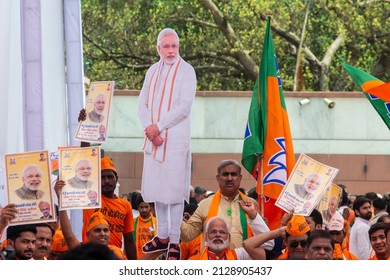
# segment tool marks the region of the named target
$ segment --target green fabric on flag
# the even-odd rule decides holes
[[[367,93],[363,90],[362,85],[365,83],[372,81],[380,81],[379,79],[365,72],[346,63],[341,59],[342,65],[347,71],[353,79],[354,81],[370,102],[374,108],[378,113],[389,129],[390,129],[390,104],[386,102],[381,99]]]

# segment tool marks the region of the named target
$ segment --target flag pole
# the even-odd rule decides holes
[[[263,178],[263,154],[259,154],[261,155],[258,155],[258,165],[260,165],[260,173],[257,179],[257,189],[261,188],[260,189],[260,209],[260,213],[263,218],[264,216],[264,197]]]

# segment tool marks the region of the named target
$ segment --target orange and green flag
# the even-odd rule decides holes
[[[282,209],[274,205],[288,178],[295,164],[295,159],[288,117],[280,75],[274,49],[270,24],[270,18],[268,18],[259,73],[253,90],[246,129],[241,162],[247,171],[248,170],[257,181],[257,193],[261,194],[261,187],[266,198],[264,205],[264,216],[268,219],[270,228],[273,229],[277,228],[284,213]]]
[[[367,73],[359,69],[347,64],[340,58],[343,66],[351,76],[357,85],[363,92],[366,97],[378,113],[389,129],[390,129],[390,82],[386,83]]]

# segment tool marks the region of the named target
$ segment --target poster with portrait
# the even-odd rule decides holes
[[[100,163],[100,146],[91,146],[93,147],[75,148],[59,148],[59,179],[64,180],[66,184],[62,190],[59,199],[59,209],[83,209],[100,208],[101,204]]]
[[[114,81],[105,81],[103,82],[92,82],[90,86],[86,100],[86,120],[79,123],[78,128],[76,132],[75,139],[76,140],[95,143],[105,143],[107,140],[108,131],[109,117],[114,89]]]
[[[56,221],[51,185],[49,165],[48,151],[35,151],[29,152],[5,155],[6,179],[6,187],[7,203],[11,203],[16,204],[17,213],[16,218],[11,221],[12,225]]]
[[[321,199],[323,194],[328,186],[331,184],[338,172],[339,169],[328,166],[317,161],[304,154],[301,154],[287,182],[279,196],[275,204],[275,205],[288,212],[294,209],[294,214],[300,214],[298,215],[308,216],[317,205]]]
[[[323,224],[326,228],[327,227],[331,217],[338,209],[339,204],[342,191],[340,187],[335,184],[331,184],[325,191],[317,207],[317,208],[320,212],[322,214],[323,220]]]

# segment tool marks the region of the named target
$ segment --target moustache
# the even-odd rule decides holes
[[[215,238],[212,240],[212,244],[213,243],[218,241],[223,243],[225,241],[221,238]]]

